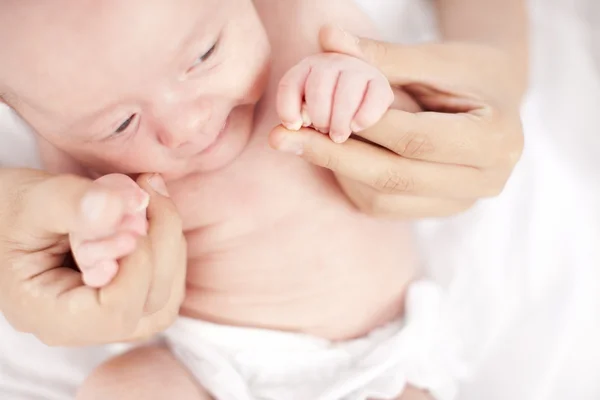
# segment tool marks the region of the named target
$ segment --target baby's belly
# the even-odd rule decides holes
[[[184,315],[222,324],[273,329],[306,333],[334,340],[342,340],[361,336],[402,314],[405,291],[415,272],[414,250],[406,226],[392,223],[379,222],[362,217],[340,222],[339,218],[321,219],[311,213],[310,221],[306,216],[299,215],[250,234],[233,235],[226,239],[228,228],[222,226],[199,230],[188,235],[189,258],[188,277],[188,292],[182,310]]]

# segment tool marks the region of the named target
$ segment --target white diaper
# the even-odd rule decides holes
[[[394,399],[400,395],[407,384],[429,390],[434,397],[440,400],[454,399],[457,391],[456,376],[458,365],[454,356],[455,347],[450,332],[441,325],[441,290],[429,282],[418,282],[410,286],[407,295],[405,318],[379,329],[360,339],[337,343],[307,335],[268,330],[223,326],[182,317],[166,334],[166,341],[173,352],[207,390],[218,400],[343,400]]]

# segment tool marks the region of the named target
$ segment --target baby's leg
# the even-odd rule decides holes
[[[156,346],[149,346],[135,349],[127,353],[108,361],[93,372],[80,389],[77,395],[77,400],[162,400],[166,399],[189,400],[212,400],[211,396],[198,385],[188,371],[175,358],[167,348]]]

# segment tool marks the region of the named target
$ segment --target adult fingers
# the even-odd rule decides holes
[[[13,298],[27,299],[28,303],[26,308],[19,308],[20,314],[15,320],[25,321],[25,325],[18,328],[33,334],[46,344],[52,346],[75,346],[87,344],[98,344],[99,337],[104,336],[109,326],[111,330],[116,329],[114,321],[107,319],[99,304],[97,290],[83,285],[80,274],[74,270],[66,268],[55,268],[32,278],[15,289],[19,291],[18,297]],[[109,334],[107,342],[115,337]]]
[[[58,266],[62,261],[62,255],[50,256],[56,260],[47,260],[48,255],[38,255],[39,262],[52,262],[56,267],[26,280],[12,289],[18,292],[11,296],[12,299],[28,299],[19,309],[21,314],[14,319],[24,321],[20,328],[35,335],[47,345],[56,346],[74,346],[105,343],[116,341],[128,332],[132,332],[137,321],[131,322],[129,297],[125,295],[117,302],[107,303],[102,296],[102,291],[83,285],[81,274],[74,270]],[[9,314],[14,305],[7,307]],[[23,262],[30,262],[34,259],[29,259]]]
[[[379,122],[369,129],[355,134],[385,148],[405,158],[448,164],[458,164],[479,167],[487,167],[496,165],[498,161],[497,157],[504,156],[505,152],[499,150],[508,144],[498,132],[487,132],[482,134],[491,123],[485,119],[477,116],[466,114],[449,114],[429,112],[412,113],[399,110],[389,110]],[[490,125],[487,130],[492,130]]]
[[[338,180],[344,191],[358,208],[373,216],[378,216],[386,218],[411,219],[434,218],[450,216],[470,209],[476,201],[475,199],[469,199],[461,200],[385,194],[377,192],[375,189],[363,184],[358,184],[354,181],[350,179],[338,176]]]
[[[152,194],[148,208],[149,229],[148,237],[152,245],[152,254],[154,262],[154,268],[152,276],[152,281],[146,305],[146,312],[151,313],[162,308],[170,299],[174,280],[180,272],[186,268],[186,252],[185,239],[183,235],[182,221],[174,204],[169,197],[165,183],[160,175],[143,175],[138,178],[138,184],[145,190]]]
[[[147,313],[140,321],[134,333],[125,340],[141,340],[149,338],[158,333],[163,331],[171,325],[179,315],[179,310],[185,296],[186,268],[178,268],[175,272],[168,301],[164,306],[154,313]],[[177,262],[186,264],[187,254],[185,250],[185,241],[182,241],[180,253],[181,257]]]
[[[284,151],[301,150],[302,157],[311,163],[331,170],[372,187],[383,193],[461,199],[493,196],[498,195],[497,191],[503,187],[503,182],[495,182],[502,179],[491,174],[484,174],[479,169],[465,166],[440,164],[407,159],[382,148],[352,139],[343,144],[335,144],[328,138],[309,129],[303,129],[297,132],[290,132],[281,126],[271,131],[270,142],[273,147]]]
[[[478,168],[511,167],[518,161],[523,147],[522,135],[512,134],[520,132],[520,127],[497,127],[489,120],[468,114],[449,114],[428,112],[412,113],[399,110],[388,110],[381,120],[370,128],[354,134],[405,158],[444,164],[464,165]],[[313,140],[308,134],[298,135],[291,131],[285,132],[278,131],[279,146],[304,146],[303,140]],[[320,151],[325,151],[323,142],[317,142]],[[331,145],[327,149],[334,149]],[[444,129],[440,130],[441,125]]]
[[[403,45],[378,41],[365,38],[359,38],[335,26],[325,26],[320,33],[320,40],[323,50],[350,55],[364,60],[380,69],[393,85],[404,85],[414,83],[430,84],[439,87],[451,86],[461,88],[465,95],[478,93],[483,88],[489,87],[489,83],[499,65],[510,65],[504,54],[491,48],[467,44],[430,43],[415,45]],[[488,71],[481,71],[477,74],[472,74],[469,68],[448,68],[457,63],[464,63],[465,59],[475,65],[495,65]],[[478,47],[476,52],[472,51],[474,46]]]
[[[153,244],[148,237],[140,237],[138,241],[136,250],[119,261],[119,269],[117,274],[108,285],[99,289],[98,297],[100,306],[105,314],[106,319],[116,319],[121,327],[120,333],[125,332],[133,332],[139,321],[144,314],[145,305],[149,296],[151,286],[153,282],[154,265]]]
[[[170,240],[169,235],[181,236],[181,228],[171,228],[170,219],[174,217],[178,219],[174,206],[168,197],[164,196],[166,192],[162,179],[157,175],[143,175],[138,178],[138,184],[151,196],[147,210],[150,223],[148,236],[139,238],[135,251],[120,260],[118,273],[110,284],[98,290],[98,304],[104,319],[110,321],[114,325],[117,320],[119,329],[115,328],[111,333],[123,336],[132,335],[146,311],[147,307],[159,309],[166,303],[170,292],[171,276],[178,266],[172,262],[172,258],[165,261],[162,253],[156,250]]]
[[[108,231],[120,220],[124,212],[126,199],[121,192],[108,188],[84,178],[68,175],[29,174],[25,171],[15,173],[25,179],[17,179],[15,188],[8,187],[7,199],[12,203],[3,206],[12,211],[9,217],[17,226],[11,227],[18,232],[25,231],[38,238],[53,238],[72,232],[80,230],[101,232]]]

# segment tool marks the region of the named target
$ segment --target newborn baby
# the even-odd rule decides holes
[[[337,54],[319,54],[316,37],[321,22],[339,22],[361,34],[372,34],[368,21],[350,0],[302,0],[285,2],[238,0],[152,0],[56,1],[6,0],[0,4],[0,35],[11,38],[0,47],[0,94],[38,133],[43,157],[48,170],[98,177],[113,173],[132,175],[149,171],[162,174],[183,218],[188,245],[188,292],[180,313],[184,316],[164,335],[165,346],[138,348],[100,366],[84,385],[78,397],[94,399],[169,398],[235,400],[286,400],[397,399],[404,395],[452,399],[456,388],[439,338],[438,291],[431,283],[415,282],[417,262],[408,224],[363,216],[348,200],[332,173],[268,148],[268,132],[280,122],[293,129],[309,124],[338,142],[378,121],[393,101],[392,91],[380,72],[360,60]],[[100,238],[78,233],[72,236],[73,251],[80,267],[90,269],[85,282],[96,287],[107,284],[118,271],[117,260],[133,250],[136,236],[145,234],[144,195],[141,191],[133,198],[118,230]],[[108,175],[117,186],[132,184],[122,175]],[[422,389],[416,393],[404,390],[409,386]]]

